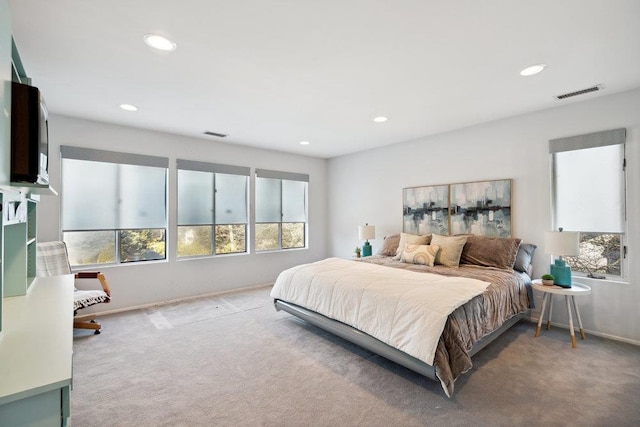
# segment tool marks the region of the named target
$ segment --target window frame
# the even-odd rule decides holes
[[[308,234],[309,220],[308,216],[309,210],[309,175],[305,174],[260,169],[256,169],[255,173],[256,185],[256,189],[255,202],[257,211],[257,191],[258,186],[257,179],[268,179],[279,180],[279,184],[280,196],[279,201],[280,215],[279,213],[280,221],[276,222],[271,221],[265,222],[257,220],[257,213],[254,223],[255,226],[273,224],[277,224],[278,228],[278,248],[258,249],[258,233],[256,229],[253,240],[256,253],[260,253],[295,250],[308,249]],[[284,221],[284,204],[283,181],[296,181],[305,183],[304,196],[304,211],[305,221]],[[283,224],[303,224],[303,234],[302,238],[303,242],[303,246],[287,247],[283,247]]]
[[[250,252],[249,247],[249,216],[250,202],[249,204],[250,184],[249,180],[250,174],[250,167],[229,165],[204,162],[181,159],[177,159],[176,164],[176,211],[177,215],[176,220],[176,259],[180,260],[213,257],[248,254]],[[181,224],[179,217],[180,204],[179,185],[179,175],[181,170],[188,171],[202,172],[211,174],[213,191],[212,195],[212,223],[204,224]],[[245,179],[245,193],[244,197],[245,205],[245,222],[241,223],[216,223],[217,174],[243,176]],[[209,254],[181,255],[180,256],[178,246],[180,242],[178,237],[179,227],[208,227],[210,236]],[[217,253],[216,238],[216,226],[233,226],[235,225],[244,225],[244,251],[239,251],[224,253]]]
[[[112,163],[110,164],[160,168],[164,170],[164,217],[162,221],[163,227],[130,227],[108,228],[102,227],[77,229],[73,227],[69,229],[64,228],[65,223],[64,219],[65,215],[64,202],[60,202],[60,217],[61,221],[60,238],[63,242],[65,233],[96,232],[108,232],[113,233],[114,250],[112,262],[99,263],[71,264],[72,268],[84,269],[99,266],[129,265],[144,262],[166,262],[168,258],[167,249],[168,233],[168,190],[168,173],[169,159],[165,157],[153,156],[131,153],[118,152],[81,147],[60,145],[60,153],[61,171],[64,171],[64,160],[77,160],[87,162]],[[122,232],[140,231],[162,230],[163,235],[164,253],[162,258],[141,259],[125,261],[121,259],[122,248],[121,246],[122,240],[121,236]],[[64,173],[61,173],[62,201],[66,193],[64,187]],[[122,194],[118,189],[118,195]]]
[[[627,199],[627,190],[626,129],[621,128],[611,130],[582,135],[556,139],[549,141],[549,150],[551,169],[551,222],[554,230],[564,225],[558,223],[557,214],[557,184],[556,177],[558,173],[557,168],[556,154],[566,152],[596,148],[615,145],[620,145],[622,154],[622,174],[620,178],[622,207],[621,208],[621,230],[617,231],[587,230],[569,230],[579,232],[581,243],[584,234],[589,234],[601,236],[608,235],[619,235],[620,241],[620,275],[605,273],[592,272],[588,267],[586,272],[574,266],[583,255],[575,257],[564,257],[572,266],[572,275],[594,279],[615,281],[628,279],[627,241],[628,237]]]

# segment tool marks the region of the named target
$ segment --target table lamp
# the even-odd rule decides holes
[[[359,236],[359,240],[366,240],[362,247],[362,257],[371,256],[372,254],[372,248],[368,240],[375,238],[375,226],[370,225],[369,226],[367,222],[364,226],[358,226]]]
[[[559,231],[549,231],[545,233],[545,253],[558,256],[553,264],[550,265],[550,273],[554,278],[554,284],[564,288],[571,288],[571,269],[562,258],[562,256],[579,256],[579,232],[563,232],[563,228],[559,228]]]

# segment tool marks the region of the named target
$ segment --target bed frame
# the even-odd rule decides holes
[[[283,310],[318,327],[377,354],[438,382],[435,372],[435,368],[371,336],[341,322],[329,318],[325,316],[297,305],[276,299],[274,304],[277,311]],[[469,353],[470,357],[474,355],[493,341],[528,313],[524,312],[510,318],[499,328],[475,343]]]

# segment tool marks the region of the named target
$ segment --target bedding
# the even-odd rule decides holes
[[[441,248],[435,245],[405,245],[405,248],[402,253],[401,260],[402,262],[407,263],[421,264],[433,267],[435,263],[436,256]]]
[[[468,237],[467,235],[457,236],[444,236],[436,234],[432,234],[431,244],[439,246],[440,250],[437,255],[435,260],[435,264],[444,265],[448,267],[458,267],[460,262],[461,255]]]
[[[399,232],[398,234],[389,235],[384,237],[382,246],[379,251],[377,255],[390,256],[395,256],[398,247],[400,242],[401,237]]]
[[[359,263],[337,258],[330,258],[321,261],[291,268],[280,274],[272,288],[271,296],[306,308],[356,328],[388,344],[432,365],[438,341],[448,316],[458,307],[484,291],[491,283],[471,278],[447,277],[442,275],[387,268],[370,263]]]
[[[431,240],[431,234],[427,235],[414,235],[406,233],[400,233],[400,238],[396,249],[395,258],[396,260],[400,260],[405,247],[407,244],[418,245],[426,245],[430,244]]]
[[[513,269],[517,254],[522,240],[518,238],[502,238],[472,235],[468,235],[467,239],[461,254],[460,263],[473,265],[506,269]]]
[[[512,317],[529,310],[529,275],[512,270],[463,264],[456,268],[439,265],[431,266],[400,262],[393,257],[376,255],[358,260],[328,260],[292,268],[280,274],[271,295],[274,299],[295,304],[356,328],[432,366],[447,396],[453,395],[455,378],[472,368],[470,352],[474,344],[495,330]],[[418,310],[417,301],[429,300],[429,294],[409,288],[407,281],[415,281],[428,288],[437,288],[442,283],[444,288],[433,293],[459,293],[461,298],[455,302],[445,301],[446,309],[436,307],[437,314],[426,315],[429,320],[413,321],[403,316],[396,317],[395,307],[401,307],[401,314]],[[427,343],[420,328],[429,328],[432,342]],[[409,302],[400,302],[400,297],[405,292],[409,297]],[[416,273],[405,276],[396,274],[391,271]],[[367,326],[362,323],[363,318],[371,319],[371,324]],[[458,289],[454,283],[461,284]]]
[[[533,244],[525,243],[521,243],[518,249],[516,259],[513,266],[514,270],[527,273],[530,276],[532,276],[532,268],[531,264],[535,250],[536,250],[537,246]]]

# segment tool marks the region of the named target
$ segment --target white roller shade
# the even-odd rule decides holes
[[[63,230],[68,231],[126,229],[166,228],[166,167],[160,167],[82,160],[71,158],[62,158],[62,172],[63,192],[62,196],[63,222]]]
[[[576,150],[553,153],[554,209],[554,225],[571,231],[610,233],[624,233],[625,213],[624,186],[624,145],[616,144]]]
[[[178,207],[178,225],[209,225],[214,223],[214,173],[179,169],[177,175],[178,193],[177,191]]]

